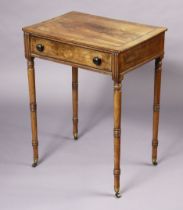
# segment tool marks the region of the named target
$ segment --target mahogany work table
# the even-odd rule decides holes
[[[121,84],[125,74],[139,66],[144,64],[154,59],[155,63],[154,95],[153,116],[152,160],[153,165],[157,165],[158,128],[159,120],[160,98],[160,87],[161,81],[162,61],[164,53],[164,39],[166,28],[152,26],[117,20],[76,12],[70,12],[61,16],[30,26],[23,28],[25,49],[25,56],[27,60],[29,90],[30,100],[30,106],[32,133],[33,159],[33,167],[37,166],[38,160],[38,145],[37,122],[36,100],[35,81],[34,58],[40,58],[62,63],[72,66],[72,87],[73,109],[73,133],[74,139],[78,139],[78,67],[110,75],[114,83],[114,133],[114,188],[116,197],[120,197],[120,147],[121,125]]]

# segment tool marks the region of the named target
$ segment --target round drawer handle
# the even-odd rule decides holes
[[[37,43],[36,48],[39,52],[43,52],[44,50],[44,45],[40,44],[38,44]]]
[[[95,57],[94,56],[93,61],[94,64],[99,66],[101,63],[102,62],[101,58],[97,57]]]

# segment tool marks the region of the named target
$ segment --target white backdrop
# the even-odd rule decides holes
[[[183,21],[182,14],[183,4],[181,0],[157,1],[141,0],[137,1],[133,0],[124,1],[118,0],[83,1],[59,0],[46,1],[40,0],[25,1],[21,0],[13,1],[0,1],[0,133],[0,209],[5,210],[15,209],[20,210],[75,209],[123,209],[127,210],[138,209],[145,210],[164,209],[169,210],[183,208],[182,196],[183,192],[182,184],[183,170],[182,164],[183,156],[182,126],[183,122],[183,99],[182,95],[183,85],[182,57],[183,45]],[[36,169],[31,168],[32,158],[31,133],[30,126],[26,63],[24,55],[22,27],[31,24],[60,15],[73,10],[120,19],[167,27],[165,53],[163,65],[159,143],[159,164],[156,168],[151,166],[152,115],[153,91],[154,61],[130,73],[124,78],[122,106],[123,107],[122,122],[121,188],[123,197],[117,201],[113,196],[113,84],[110,77],[83,70],[79,70],[79,139],[76,143],[72,138],[71,72],[71,68],[63,65],[35,59],[37,90],[40,164]]]

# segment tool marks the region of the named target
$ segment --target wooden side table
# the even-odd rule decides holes
[[[146,25],[117,20],[76,12],[70,12],[61,16],[30,26],[23,28],[24,33],[25,55],[28,67],[28,75],[30,102],[30,107],[32,131],[33,160],[33,167],[37,166],[38,160],[38,145],[37,122],[35,81],[34,60],[35,57],[62,63],[72,66],[72,86],[73,108],[73,133],[74,139],[78,139],[78,67],[84,68],[96,72],[107,74],[112,77],[114,84],[114,172],[114,188],[116,197],[120,197],[120,147],[121,125],[121,85],[124,75],[137,67],[155,59],[154,101],[153,112],[153,127],[152,150],[152,162],[155,166],[157,162],[158,130],[160,102],[160,89],[162,65],[162,61],[164,53],[164,39],[166,28]]]

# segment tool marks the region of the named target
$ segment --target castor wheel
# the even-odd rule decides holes
[[[158,163],[157,160],[153,159],[152,162],[155,167]]]
[[[122,195],[118,192],[115,193],[116,198],[120,198],[121,196]]]
[[[77,140],[78,138],[78,134],[76,133],[74,133],[74,140]]]
[[[34,160],[33,165],[32,163],[32,167],[36,167],[38,164],[38,160]]]

